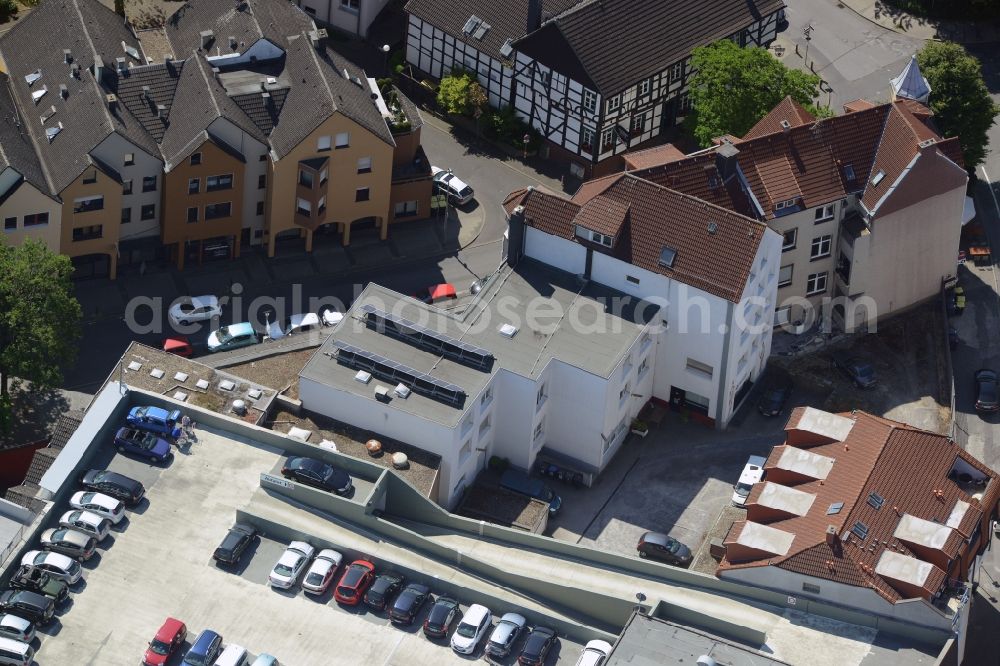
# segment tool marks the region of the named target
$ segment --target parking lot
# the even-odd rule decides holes
[[[71,598],[52,623],[42,629],[36,660],[39,665],[81,663],[104,664],[135,664],[165,618],[172,615],[188,624],[188,648],[199,631],[209,627],[222,635],[225,643],[239,643],[255,655],[266,651],[285,663],[301,666],[316,664],[395,664],[401,666],[466,662],[470,660],[453,653],[445,641],[428,641],[418,629],[431,606],[426,605],[411,627],[392,627],[385,615],[341,606],[332,600],[330,591],[314,599],[296,587],[288,591],[271,590],[266,577],[286,545],[264,537],[251,546],[237,570],[217,567],[210,555],[234,521],[236,509],[246,503],[259,485],[259,472],[274,469],[281,456],[280,450],[199,428],[197,443],[162,468],[115,455],[100,457],[93,462],[141,480],[147,487],[146,497],[100,546],[98,554],[84,565],[84,579],[72,588]],[[575,663],[581,647],[566,641],[549,659],[546,664]],[[474,657],[482,656],[481,644]]]

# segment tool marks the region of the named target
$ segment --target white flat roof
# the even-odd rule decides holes
[[[748,548],[752,548],[778,556],[787,554],[794,539],[794,534],[758,523],[746,521],[736,542]]]
[[[814,479],[826,479],[836,459],[814,453],[792,446],[786,446],[776,466],[778,468],[798,473]]]
[[[893,536],[900,540],[939,550],[943,548],[953,530],[947,525],[925,520],[909,514],[905,514],[901,517]]]
[[[800,516],[806,515],[816,498],[815,494],[806,492],[775,483],[765,482],[762,490],[757,500],[757,504],[785,512]]]
[[[831,439],[835,441],[844,441],[848,436],[854,424],[854,420],[807,406],[803,411],[799,421],[795,429],[814,433]]]
[[[884,549],[875,569],[876,573],[885,578],[899,581],[919,587],[923,587],[934,568],[933,564],[910,556]]]

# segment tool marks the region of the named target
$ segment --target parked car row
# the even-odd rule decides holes
[[[34,649],[30,644],[35,638],[37,626],[51,622],[57,608],[69,599],[69,588],[82,578],[82,563],[93,556],[97,543],[107,537],[111,524],[118,524],[124,516],[124,498],[137,502],[145,492],[140,483],[121,475],[101,470],[90,470],[80,477],[80,482],[87,490],[75,492],[69,500],[71,510],[61,514],[58,527],[46,529],[40,536],[41,550],[31,550],[23,555],[19,566],[8,582],[8,589],[0,593],[0,664],[26,666],[33,662]]]
[[[276,658],[268,654],[261,654],[251,663],[248,651],[243,647],[234,643],[224,645],[221,635],[209,628],[200,632],[184,656],[181,666],[280,666]],[[178,619],[168,617],[148,645],[142,660],[142,666],[163,666],[169,662],[173,656],[179,654],[188,634],[186,625]]]
[[[446,638],[458,619],[449,644],[457,654],[472,655],[480,643],[488,636],[485,653],[494,658],[508,657],[519,637],[527,635],[517,661],[523,666],[541,666],[558,640],[555,630],[540,626],[529,628],[524,617],[516,613],[508,613],[502,616],[496,626],[492,625],[493,616],[485,606],[473,604],[463,615],[455,598],[443,595],[435,598],[428,586],[417,582],[406,582],[405,577],[395,572],[377,573],[375,565],[370,561],[358,559],[345,566],[334,588],[333,598],[342,605],[355,606],[362,604],[375,611],[386,612],[392,624],[407,626],[412,624],[425,606],[431,606],[422,626],[424,636],[434,639]],[[332,549],[319,550],[305,541],[292,541],[271,570],[268,583],[276,589],[290,589],[300,581],[304,592],[315,595],[327,592],[344,560],[342,554]],[[597,640],[591,652],[602,650],[605,657],[611,646]]]

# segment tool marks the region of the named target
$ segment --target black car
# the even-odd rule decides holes
[[[791,393],[791,384],[778,384],[766,388],[758,404],[758,411],[763,415],[767,417],[777,416],[781,414]]]
[[[527,638],[518,658],[518,663],[522,666],[541,666],[545,663],[546,657],[558,640],[554,630],[544,627],[535,627],[531,631]]]
[[[221,564],[236,565],[247,548],[253,541],[257,533],[256,529],[247,523],[236,523],[228,532],[213,554],[215,561]]]
[[[399,594],[389,613],[391,622],[406,625],[412,624],[413,620],[430,596],[430,590],[427,586],[416,583],[411,583]]]
[[[459,609],[459,605],[457,601],[452,598],[444,596],[440,596],[435,601],[423,624],[423,631],[426,636],[432,638],[442,638],[446,637],[455,618]]]
[[[877,382],[873,366],[867,361],[857,356],[852,356],[845,353],[838,353],[833,355],[832,360],[833,365],[843,373],[860,388],[867,389],[875,386]]]
[[[675,539],[665,534],[656,532],[647,532],[641,537],[637,547],[638,554],[642,558],[649,557],[677,565],[682,565],[690,563],[693,557],[689,548]]]
[[[55,578],[38,568],[23,566],[10,578],[8,585],[14,589],[31,591],[53,599],[58,604],[64,602],[69,596],[68,586],[66,582]]]
[[[92,469],[84,473],[80,478],[80,484],[89,490],[100,492],[120,500],[129,505],[135,505],[141,500],[145,492],[145,488],[141,482],[121,474],[107,470],[96,470]]]
[[[321,489],[334,492],[339,495],[346,495],[353,489],[351,477],[344,471],[316,459],[303,457],[290,457],[283,466],[281,474],[286,478]]]
[[[379,574],[367,591],[364,597],[364,602],[370,607],[376,610],[381,611],[385,610],[393,596],[402,588],[404,582],[404,578],[398,574],[388,573]]]
[[[8,590],[0,593],[0,612],[10,612],[37,624],[43,624],[52,619],[55,609],[55,604],[54,600],[41,594],[25,590]]]
[[[997,373],[989,369],[979,369],[974,376],[975,382],[976,410],[982,412],[996,412],[1000,407],[1000,399],[998,399],[998,377]]]

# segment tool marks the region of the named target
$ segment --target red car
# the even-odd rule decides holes
[[[419,291],[413,297],[429,304],[435,304],[452,300],[457,299],[457,293],[453,284],[446,283],[433,285]]]
[[[357,605],[361,600],[366,590],[373,583],[375,568],[372,563],[364,560],[358,560],[351,563],[345,570],[336,587],[334,596],[337,602],[347,605]]]
[[[142,661],[143,666],[164,666],[170,658],[185,643],[187,632],[185,623],[173,618],[167,618],[153,639],[149,644]]]
[[[193,349],[186,335],[166,338],[163,343],[163,351],[184,357],[190,357],[193,353]]]

